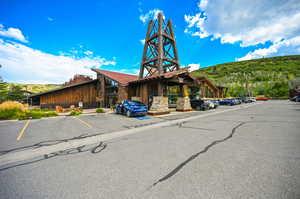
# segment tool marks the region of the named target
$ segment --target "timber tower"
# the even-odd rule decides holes
[[[139,77],[141,79],[147,77],[172,71],[179,70],[178,52],[177,51],[174,33],[171,20],[166,23],[163,17],[162,13],[159,13],[156,20],[150,20],[147,30],[144,47]]]

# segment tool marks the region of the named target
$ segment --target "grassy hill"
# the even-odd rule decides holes
[[[17,85],[23,88],[22,89],[22,90],[26,90],[34,93],[38,93],[54,89],[63,86],[59,84],[22,84],[12,83],[8,83],[8,87],[12,86],[13,85]]]
[[[192,72],[192,76],[205,76],[207,77],[218,85],[221,85],[229,88],[227,95],[230,96],[244,96],[251,95],[253,96],[262,95],[270,97],[288,97],[289,87],[289,82],[298,77],[300,77],[300,55],[294,55],[292,56],[282,56],[266,58],[220,64],[200,69]]]

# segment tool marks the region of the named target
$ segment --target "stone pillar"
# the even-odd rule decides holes
[[[132,99],[130,100],[135,101],[142,102],[141,99],[141,97],[134,96],[130,98]]]
[[[168,106],[168,97],[160,96],[153,96],[153,100],[152,105],[149,111],[148,110],[148,114],[152,115],[156,115],[167,114],[170,112]]]
[[[192,106],[191,108],[190,100],[188,96],[184,97],[178,97],[177,102],[176,111],[184,111],[182,112],[188,111],[192,111]]]
[[[191,111],[192,109],[190,102],[190,100],[188,94],[188,87],[185,85],[183,85],[181,91],[182,97],[179,97],[177,100],[176,112],[177,111]]]

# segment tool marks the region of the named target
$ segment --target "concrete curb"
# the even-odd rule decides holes
[[[200,118],[219,114],[247,108],[260,104],[256,103],[254,104],[248,105],[220,111],[212,112],[195,116],[188,117],[186,118],[162,122],[146,126],[125,130],[99,135],[94,136],[80,139],[73,140],[66,142],[61,143],[54,145],[41,147],[36,149],[28,149],[23,151],[8,153],[10,154],[5,154],[0,156],[0,167],[21,161],[36,158],[41,156],[68,149],[74,148],[85,145],[90,145],[106,141],[113,139],[138,133],[138,132],[145,131],[150,129],[174,125],[184,122]]]

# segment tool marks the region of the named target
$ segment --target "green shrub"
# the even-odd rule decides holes
[[[18,119],[18,117],[24,113],[22,110],[15,108],[11,109],[0,110],[0,119]]]
[[[104,109],[102,108],[97,108],[96,111],[98,113],[104,113]]]
[[[58,115],[55,111],[40,109],[32,109],[27,111],[26,110],[26,115],[27,119],[30,118],[35,119],[39,119],[45,117],[51,117],[58,116]]]
[[[83,112],[80,111],[72,110],[70,113],[71,116],[74,116],[79,115]]]

